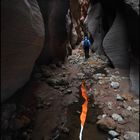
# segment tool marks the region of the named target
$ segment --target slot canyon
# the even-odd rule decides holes
[[[139,0],[12,0],[1,0],[1,140],[139,140],[139,44]],[[90,41],[89,52],[89,58],[85,58],[86,54],[82,42],[86,35]]]

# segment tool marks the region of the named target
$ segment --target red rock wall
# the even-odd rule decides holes
[[[89,0],[82,0],[80,4],[79,0],[70,0],[70,9],[72,16],[73,28],[75,28],[77,35],[78,36],[77,43],[80,43],[83,37],[84,33],[83,34],[84,29],[83,27],[83,23],[86,17],[89,4]]]

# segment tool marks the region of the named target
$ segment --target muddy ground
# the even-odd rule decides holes
[[[98,56],[97,54],[90,52],[90,58],[87,60],[85,60],[82,48],[78,47],[73,51],[72,56],[70,56],[65,64],[60,63],[56,65],[52,64],[48,66],[44,65],[38,66],[35,67],[32,75],[30,81],[11,98],[7,102],[2,105],[2,140],[72,140],[79,140],[80,124],[80,119],[81,107],[84,101],[81,95],[80,87],[83,79],[84,81],[85,79],[87,92],[89,100],[87,117],[83,132],[83,140],[105,140],[112,139],[115,137],[121,140],[125,139],[124,135],[128,131],[135,132],[139,132],[139,101],[137,96],[130,92],[130,83],[129,78],[128,71],[124,70],[116,69],[111,68],[108,61],[106,57],[102,56]],[[118,136],[113,136],[108,134],[109,130],[113,130],[118,133]],[[120,115],[122,122],[112,117],[113,113]],[[107,117],[111,119],[111,124],[103,119]],[[99,120],[103,120],[104,122],[96,124]],[[113,81],[115,83],[113,86]]]

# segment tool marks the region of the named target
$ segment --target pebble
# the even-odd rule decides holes
[[[67,93],[70,94],[72,93],[72,90],[68,89],[67,88]]]
[[[80,111],[76,111],[76,113],[81,114],[81,112]]]
[[[119,101],[123,101],[124,100],[118,93],[116,99]]]
[[[132,110],[134,113],[139,112],[139,108],[132,107]]]
[[[119,71],[115,71],[115,74],[120,74]]]
[[[111,140],[120,140],[118,138],[114,138]]]
[[[115,132],[117,131],[111,130],[107,133],[113,137],[115,137],[119,136],[119,133]]]
[[[103,113],[102,118],[104,118],[108,115],[104,114]]]
[[[134,101],[138,106],[139,104],[139,99],[135,99]]]
[[[83,79],[85,74],[83,73],[77,73],[77,77],[80,79]]]
[[[132,111],[132,107],[130,106],[128,106],[127,109],[128,111]]]
[[[111,82],[111,86],[114,90],[115,89],[119,88],[120,84],[117,82]]]
[[[98,120],[102,119],[102,115],[98,115],[97,118]]]
[[[112,102],[108,102],[107,104],[109,109],[112,110]]]
[[[125,135],[124,134],[124,139],[127,140],[139,140],[139,134],[140,133],[136,132],[127,131]]]
[[[112,117],[115,121],[122,122],[123,120],[123,118],[118,114],[114,113],[113,112]]]
[[[75,99],[74,103],[78,103],[80,101],[76,100]]]

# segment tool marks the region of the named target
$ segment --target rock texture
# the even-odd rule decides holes
[[[104,35],[104,33],[102,25],[102,8],[100,3],[97,3],[93,5],[92,3],[91,3],[88,10],[87,16],[85,20],[85,23],[89,31],[92,35],[93,40],[94,38],[94,43],[91,48],[92,50],[98,52],[96,53],[102,54],[103,52],[102,46],[102,42]]]
[[[129,68],[129,56],[128,52],[129,46],[130,45],[128,39],[126,27],[125,22],[123,18],[119,12],[117,12],[117,14],[112,26],[111,27],[110,29],[104,38],[103,43],[104,50],[107,55],[108,56],[115,67],[124,68]]]
[[[43,46],[44,38],[44,26],[42,18],[38,4],[35,0],[30,1],[26,0],[20,0],[22,1],[14,0],[15,1],[2,0],[1,3],[1,95],[2,101],[4,101],[20,88],[28,81],[33,68],[34,64],[40,53]]]
[[[73,39],[73,35],[76,35],[75,32],[76,30],[77,35],[77,42],[76,42],[77,44],[81,42],[82,39],[84,34],[83,32],[84,30],[83,23],[86,17],[87,12],[89,4],[89,0],[80,0],[82,1],[76,0],[70,0],[70,8],[72,19],[73,26],[72,27],[72,35],[71,42]],[[74,48],[73,46],[75,45],[72,45],[73,49]],[[77,12],[78,11],[80,12]]]
[[[69,2],[66,0],[63,1],[59,0],[52,0],[48,1],[44,0],[38,0],[39,5],[43,16],[45,27],[45,42],[44,47],[41,54],[38,62],[41,63],[56,63],[59,61],[64,61],[67,52],[66,47],[68,38],[66,26],[66,17],[68,10],[69,6]]]
[[[133,58],[131,62],[130,76],[131,82],[131,88],[132,92],[133,92],[138,95],[139,95],[139,64],[138,60]]]
[[[125,3],[131,6],[134,11],[139,15],[139,0],[125,0]]]
[[[135,132],[128,131],[124,136],[124,139],[127,140],[139,140],[139,133]]]
[[[91,47],[92,50],[98,54],[102,54],[107,56],[110,61],[112,66],[118,68],[127,69],[130,74],[131,86],[131,90],[137,94],[139,94],[139,81],[138,77],[139,65],[138,56],[139,41],[138,37],[139,37],[138,25],[139,21],[138,22],[139,8],[139,4],[138,0],[123,0],[125,1],[117,0],[108,0],[106,1],[100,0],[98,1],[90,1],[90,5],[88,11],[87,17],[86,18],[85,23],[94,40],[93,44]]]

